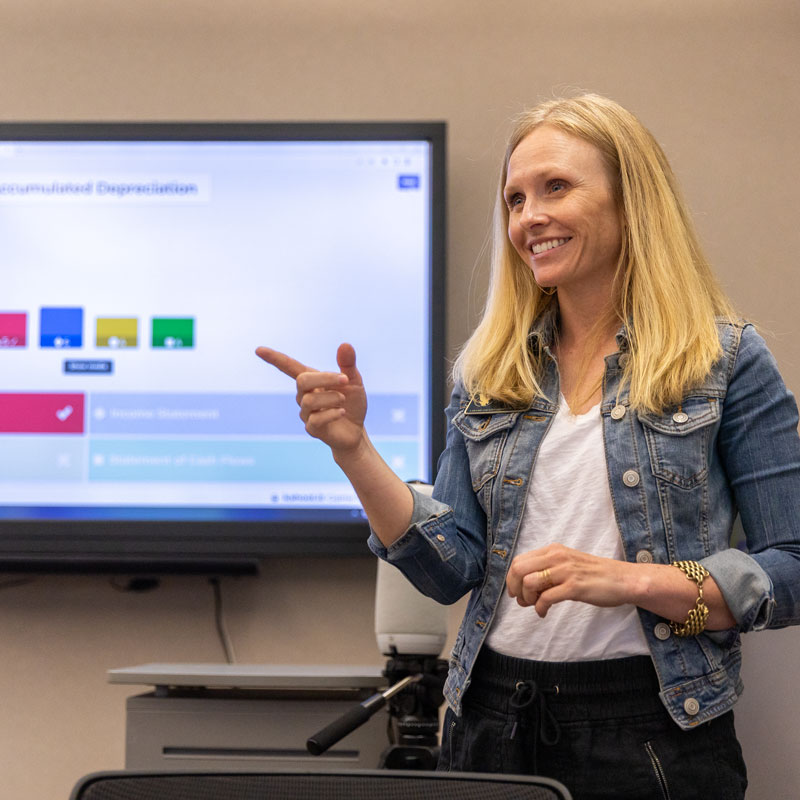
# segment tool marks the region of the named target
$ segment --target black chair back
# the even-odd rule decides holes
[[[120,771],[95,773],[82,778],[72,791],[71,800],[304,800],[451,800],[571,800],[571,795],[564,786],[556,781],[541,777],[406,770],[347,770],[315,772],[277,770],[268,772],[215,773],[211,772],[182,772],[164,773]]]

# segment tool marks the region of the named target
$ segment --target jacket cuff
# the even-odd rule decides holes
[[[402,558],[406,551],[414,544],[419,532],[417,525],[438,516],[449,510],[449,506],[416,489],[412,485],[406,484],[412,495],[413,501],[412,517],[408,528],[389,548],[385,547],[371,529],[367,544],[375,555],[384,560],[392,561],[396,558]]]
[[[731,548],[721,551],[701,560],[701,564],[707,569],[718,586],[741,631],[745,632],[765,629],[769,625],[775,605],[771,580],[759,564],[749,555],[739,550]]]

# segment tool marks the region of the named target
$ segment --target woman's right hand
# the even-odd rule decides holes
[[[341,344],[337,351],[337,363],[341,372],[319,372],[286,355],[266,347],[257,348],[256,355],[296,381],[300,415],[309,434],[329,445],[335,460],[352,484],[376,535],[387,548],[400,537],[409,526],[413,510],[413,498],[408,488],[383,460],[368,438],[364,426],[367,407],[367,400],[361,376],[356,367],[355,351],[350,344]]]
[[[356,367],[355,349],[349,344],[341,344],[337,351],[337,364],[341,372],[322,372],[309,367],[285,354],[266,347],[257,348],[256,355],[296,381],[297,401],[300,408],[300,416],[308,433],[326,443],[336,454],[356,450],[364,441],[364,423],[367,407],[366,395],[360,373]]]

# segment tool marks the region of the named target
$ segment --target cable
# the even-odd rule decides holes
[[[232,642],[226,628],[223,612],[222,597],[221,587],[219,578],[210,578],[208,582],[212,585],[214,600],[214,612],[216,628],[225,657],[227,663],[231,664],[236,662],[236,657]]]

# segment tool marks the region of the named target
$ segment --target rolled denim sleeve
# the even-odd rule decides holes
[[[462,391],[457,386],[446,411],[448,422],[446,447],[439,460],[437,475],[432,497],[428,496],[410,486],[414,501],[411,523],[403,535],[387,549],[372,532],[368,541],[369,548],[379,557],[397,566],[420,591],[441,603],[454,603],[483,580],[485,563],[487,520],[473,490],[466,448],[462,435],[452,424],[452,420],[464,404]]]
[[[774,359],[761,336],[749,325],[744,327],[724,403],[718,448],[739,512],[746,539],[747,551],[724,550],[704,559],[703,563],[714,578],[742,631],[781,627],[800,622],[800,438],[798,434],[798,412],[794,398],[783,382]]]

